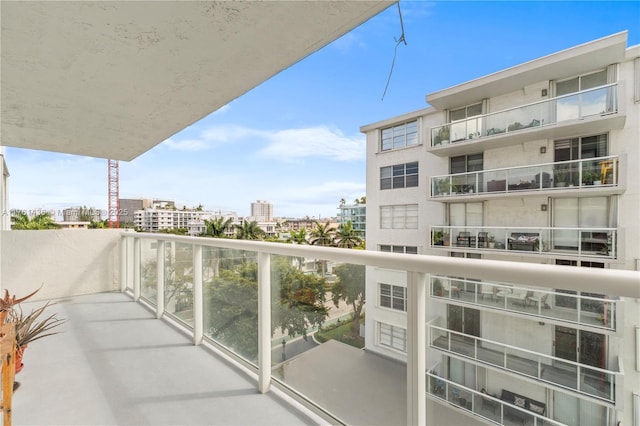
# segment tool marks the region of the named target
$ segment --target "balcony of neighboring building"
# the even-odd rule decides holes
[[[430,131],[430,142],[427,149],[433,154],[443,157],[481,151],[515,145],[534,140],[571,137],[577,134],[589,134],[623,128],[626,120],[626,113],[623,102],[619,101],[619,94],[625,93],[623,81],[589,89],[499,111],[474,116],[433,127]]]
[[[488,339],[448,329],[434,324],[441,321],[436,320],[428,325],[429,346],[447,354],[489,367],[507,372],[543,383],[557,389],[567,390],[614,405],[616,401],[616,386],[620,384],[623,374],[619,364],[620,360],[617,356],[611,363],[617,366],[613,369],[594,366],[566,359]]]
[[[606,332],[611,333],[617,330],[617,315],[621,301],[603,296],[577,294],[561,290],[544,289],[537,287],[516,285],[441,276],[433,276],[431,280],[430,297],[442,303],[453,304],[472,307],[490,312],[505,312],[523,318],[541,322],[547,322],[565,327],[572,326],[580,327],[601,333]]]
[[[431,226],[431,248],[451,251],[466,252],[483,252],[487,254],[498,254],[524,256],[540,256],[577,258],[586,260],[605,261],[611,261],[618,258],[618,242],[620,238],[620,232],[617,228],[599,227],[507,227],[485,226]]]
[[[463,200],[483,200],[507,197],[540,196],[552,197],[585,194],[596,196],[620,194],[624,191],[624,179],[620,179],[621,169],[627,167],[625,156],[614,155],[595,158],[520,166],[436,176],[431,177],[431,189],[430,198],[435,201],[456,202]]]

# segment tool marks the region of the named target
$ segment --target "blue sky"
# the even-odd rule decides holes
[[[234,210],[240,215],[249,215],[251,201],[267,200],[273,203],[276,217],[335,216],[340,199],[352,200],[365,195],[365,136],[359,132],[360,126],[427,107],[424,95],[561,50],[628,29],[628,46],[640,44],[640,1],[520,2],[401,1],[401,7],[407,44],[398,46],[393,73],[383,101],[382,97],[390,70],[396,42],[401,33],[398,11],[395,5],[334,42],[130,162],[120,162],[120,193],[122,198],[150,198],[173,199],[188,206],[204,205],[206,210]],[[82,204],[104,210],[107,206],[107,160],[6,147],[5,154],[11,176],[9,200],[11,209],[58,209]]]

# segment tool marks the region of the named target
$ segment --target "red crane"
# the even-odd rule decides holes
[[[108,160],[108,228],[119,228],[120,226],[119,190],[119,164],[118,160]]]

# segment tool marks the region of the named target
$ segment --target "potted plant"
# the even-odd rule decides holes
[[[598,179],[599,177],[596,173],[590,170],[584,170],[582,174],[582,181],[583,185],[594,185],[594,181]]]
[[[492,249],[495,248],[495,237],[493,235],[489,235],[487,239],[488,241],[488,247]]]
[[[433,245],[437,245],[441,246],[444,245],[444,235],[443,231],[433,231],[432,242]]]
[[[554,171],[555,186],[558,187],[565,187],[567,184],[566,180],[567,176],[568,169],[566,165],[558,165]]]

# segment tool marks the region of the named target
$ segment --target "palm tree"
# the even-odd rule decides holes
[[[307,233],[305,228],[303,228],[298,231],[291,231],[290,235],[287,242],[295,244],[309,244]],[[304,257],[297,257],[298,267],[301,270],[304,263]]]
[[[204,221],[205,227],[205,231],[200,234],[200,236],[210,237],[217,238],[222,238],[226,237],[227,232],[232,229],[232,218],[225,219],[221,217],[210,221],[206,219]]]
[[[345,223],[341,223],[335,233],[335,242],[337,247],[346,248],[353,248],[357,247],[362,243],[362,239],[359,235],[360,231],[353,228],[352,222],[350,221]]]
[[[60,228],[59,224],[56,224],[49,213],[41,213],[31,218],[24,212],[18,211],[12,215],[11,219],[12,223],[12,229],[17,230],[31,230],[54,229]]]
[[[330,223],[328,220],[323,226],[319,221],[315,221],[314,227],[310,233],[310,242],[312,245],[329,246],[334,246],[334,229],[330,227]],[[320,263],[321,263],[322,277],[324,277],[326,273],[326,268],[327,260],[321,260]]]
[[[310,243],[313,245],[330,246],[334,246],[334,228],[330,227],[330,223],[328,220],[323,226],[319,221],[315,221],[314,226],[310,233]]]
[[[260,240],[264,238],[264,231],[261,229],[256,221],[249,222],[245,221],[241,226],[236,226],[237,231],[236,238],[246,240]]]

